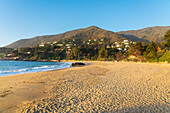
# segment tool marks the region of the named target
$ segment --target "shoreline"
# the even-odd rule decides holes
[[[59,60],[61,61],[55,60],[12,60],[8,59],[10,60],[6,59],[2,60],[0,58],[0,61],[22,61],[35,62],[114,62],[112,63],[119,62],[133,63],[148,63],[153,64],[151,63],[156,64],[170,64],[170,63],[166,62],[167,61],[163,62],[144,62],[136,61],[138,62],[133,61],[135,62],[131,61],[107,61],[93,60]]]
[[[49,96],[48,91],[50,92],[51,88],[48,86],[46,86],[44,82],[49,82],[48,81],[48,77],[43,77],[49,74],[59,73],[61,76],[63,71],[64,71],[81,68],[82,67],[68,67],[70,68],[58,69],[48,71],[38,72],[31,73],[17,74],[6,76],[1,76],[0,79],[0,112],[8,112],[6,113],[16,112],[16,109],[18,109],[18,106],[24,104],[28,102],[30,102],[35,99],[35,100],[47,97]],[[21,93],[18,89],[22,90],[22,93],[21,95],[19,94],[18,96],[18,93]],[[57,79],[62,79],[63,77],[58,76]],[[34,91],[30,90],[30,87],[32,90],[32,88],[37,91]],[[36,77],[38,77],[38,82],[36,81]],[[32,86],[31,84],[35,84],[34,83],[36,84]],[[29,88],[29,89],[27,88],[28,86]],[[50,84],[52,83],[47,83]],[[24,83],[24,87],[23,85]],[[45,78],[45,81],[44,80]],[[7,81],[9,82],[6,82]],[[19,84],[21,85],[18,85]]]
[[[170,65],[169,63],[163,62],[154,62],[156,63],[150,62],[131,62],[121,61],[117,62],[111,61],[86,61],[72,60],[62,60],[58,62],[71,63],[82,62],[87,64],[85,65],[89,65],[95,63],[127,63],[140,64],[153,65],[151,64],[156,65],[154,64],[158,65],[162,65],[165,64],[166,65]],[[74,68],[70,66],[72,65],[69,66],[71,67],[66,67],[59,69],[46,70],[35,72],[27,72],[23,73],[13,74],[1,76],[0,77],[9,76],[15,75],[26,74],[31,74],[35,73],[42,72],[54,71],[61,70],[69,68]],[[27,61],[30,62],[57,62],[59,61],[55,61],[51,60],[52,61]],[[18,60],[3,60],[6,61],[20,61]],[[77,66],[75,67],[80,67],[78,66]]]
[[[31,73],[44,72],[52,71],[56,70],[60,70],[68,68],[72,67],[71,66],[71,62],[63,62],[66,63],[68,64],[68,66],[62,67],[59,68],[59,67],[52,69],[53,68],[49,69],[41,70],[33,71],[35,70],[23,72],[22,71],[17,73],[18,72],[14,73],[9,74],[11,73],[6,73],[6,75],[5,74],[3,75],[2,73],[2,76],[0,76],[1,77],[6,76],[8,76],[22,74],[26,74],[30,73],[31,75]],[[62,62],[58,62],[58,63],[62,63]],[[56,64],[55,66],[57,66]],[[23,60],[23,62],[24,62],[24,61]],[[26,60],[26,62],[27,62],[27,61]],[[25,67],[25,69],[26,69],[26,68]]]

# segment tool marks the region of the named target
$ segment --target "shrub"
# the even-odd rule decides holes
[[[162,55],[163,56],[159,58],[159,62],[163,62],[168,61],[166,62],[170,63],[170,52],[166,52]]]

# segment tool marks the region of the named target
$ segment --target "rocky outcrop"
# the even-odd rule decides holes
[[[86,63],[77,62],[76,63],[72,63],[71,66],[71,67],[76,66],[84,66],[85,64]]]

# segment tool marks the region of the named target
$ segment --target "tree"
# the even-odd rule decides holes
[[[71,54],[71,59],[76,59],[77,61],[78,55],[78,50],[75,46],[73,49],[72,47]]]
[[[150,62],[155,62],[156,61],[157,62],[158,61],[157,48],[158,47],[157,44],[156,44],[153,42],[152,41],[150,45],[149,43],[149,45],[144,53],[144,57]]]
[[[116,57],[116,59],[117,61],[122,60],[122,56],[123,56],[121,52],[117,52]]]
[[[105,53],[105,58],[108,58],[108,52],[106,48]]]
[[[165,34],[164,38],[166,41],[166,45],[169,49],[170,45],[170,30]]]
[[[161,62],[165,62],[166,60],[169,64],[170,62],[170,52],[165,52],[162,57],[159,58],[160,63]]]
[[[136,44],[131,47],[130,46],[129,53],[130,55],[141,56],[142,54],[143,48],[141,43],[139,42],[136,43]]]
[[[98,58],[100,59],[107,58],[108,57],[108,53],[106,49],[105,48],[105,47],[101,48],[99,51]]]

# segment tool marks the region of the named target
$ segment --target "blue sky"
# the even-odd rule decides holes
[[[93,25],[95,25],[104,29],[113,31],[115,32],[120,31],[141,29],[142,28],[156,26],[170,26],[170,0],[0,0],[0,47],[4,46],[20,39],[31,38],[35,36],[47,35],[51,35],[65,32],[66,31],[72,30],[80,28],[84,28]]]

